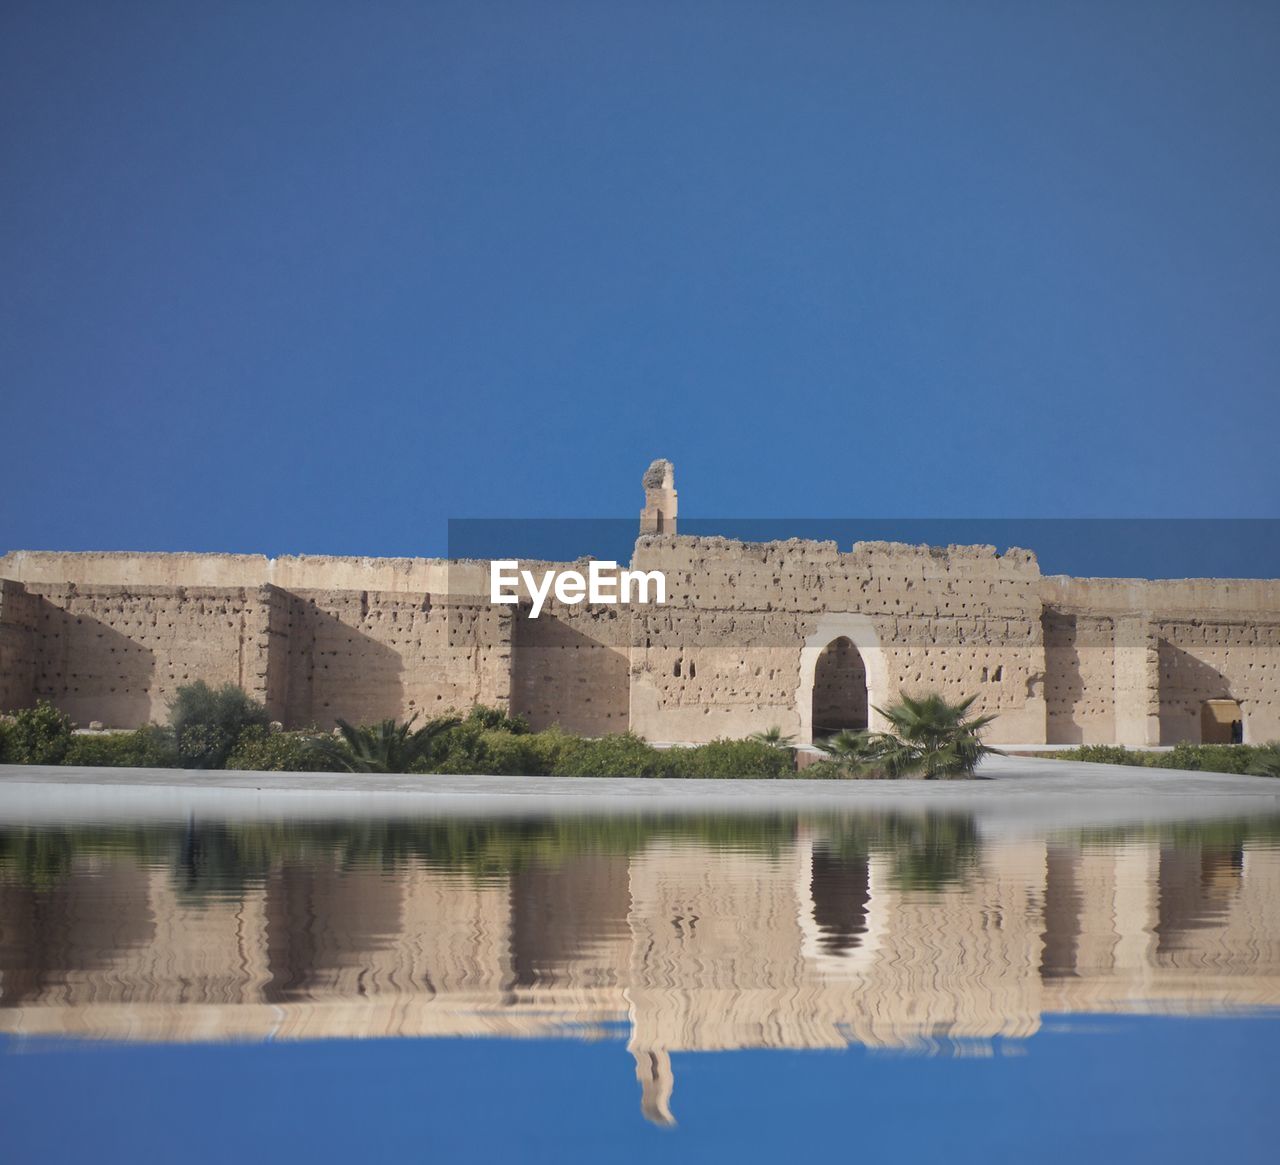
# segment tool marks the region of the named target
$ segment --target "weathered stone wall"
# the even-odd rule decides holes
[[[697,741],[778,727],[804,741],[828,719],[843,717],[860,667],[873,728],[884,726],[874,709],[903,690],[979,696],[974,710],[998,714],[990,736],[995,743],[1162,743],[1199,739],[1201,705],[1210,698],[1239,700],[1247,741],[1280,738],[1280,582],[1221,580],[1156,581],[1043,578],[1031,553],[980,547],[933,548],[868,542],[841,553],[833,543],[793,542],[759,544],[655,534],[639,540],[632,567],[666,573],[668,604],[588,607],[550,603],[537,621],[521,608],[488,603],[488,563],[302,556],[14,553],[0,558],[0,677],[0,708],[49,697],[82,723],[97,719],[121,728],[163,718],[176,686],[195,679],[237,682],[291,727],[427,714],[478,702],[511,708],[538,728],[554,723],[588,735],[632,729],[657,741]],[[818,665],[823,650],[844,639],[852,652],[833,673]],[[521,563],[534,571],[585,564]]]
[[[1052,743],[1093,744],[1115,741],[1115,618],[1049,607],[1044,612],[1044,630],[1046,665],[1047,742]]]
[[[512,711],[526,718],[536,731],[556,723],[569,732],[592,736],[626,731],[629,726],[631,617],[626,606],[569,606],[552,602],[533,620],[524,609],[515,621],[512,679]]]
[[[1226,698],[1240,702],[1246,742],[1260,742],[1280,738],[1280,626],[1224,619],[1192,619],[1161,617],[1153,624],[1158,641],[1160,735],[1162,743],[1201,740],[1201,712],[1204,701]]]
[[[449,709],[464,710],[477,703],[507,708],[511,691],[511,609],[424,593],[335,590],[301,590],[292,594],[281,632],[285,638],[285,722],[291,725],[330,728],[339,717],[354,723],[365,723],[389,717],[435,716]]]
[[[41,698],[50,700],[83,725],[96,719],[113,728],[164,721],[177,687],[199,679],[214,685],[232,681],[266,705],[272,717],[288,725],[331,727],[338,717],[358,722],[468,708],[477,702],[507,707],[510,691],[510,609],[419,593],[359,591],[286,591],[275,586],[207,587],[28,583],[5,582],[0,610],[0,708],[21,707]]]
[[[849,638],[863,659],[871,706],[893,699],[899,691],[937,690],[950,698],[978,695],[974,710],[999,713],[992,737],[1005,741],[1044,740],[1044,654],[1038,565],[1026,550],[999,555],[990,547],[933,548],[865,542],[842,554],[833,543],[793,541],[751,545],[715,538],[647,538],[638,541],[634,566],[667,571],[668,606],[640,616],[633,659],[632,724],[643,734],[658,739],[704,740],[721,735],[740,735],[775,725],[807,741],[812,731],[812,708],[817,656],[837,637]],[[870,727],[882,726],[873,706]]]
[[[374,590],[383,592],[488,594],[487,564],[436,559],[343,557],[306,555],[271,558],[259,555],[176,553],[14,551],[0,557],[0,578],[25,583],[180,587],[258,587],[270,584],[285,590]]]
[[[1116,741],[1129,744],[1171,744],[1183,740],[1199,742],[1202,702],[1222,698],[1240,701],[1246,741],[1259,742],[1280,737],[1280,583],[1266,580],[1144,580],[1076,579],[1060,576],[1044,580],[1046,655],[1049,665],[1049,741],[1074,742]]]
[[[33,705],[35,698],[35,676],[38,658],[38,647],[35,630],[38,614],[38,600],[27,593],[21,585],[8,580],[0,580],[0,713]]]
[[[49,699],[82,725],[96,719],[112,727],[132,727],[167,718],[167,705],[181,684],[201,679],[212,684],[234,682],[258,699],[266,697],[266,606],[263,588],[158,587],[63,584],[29,584],[25,591],[36,601],[34,697]]]

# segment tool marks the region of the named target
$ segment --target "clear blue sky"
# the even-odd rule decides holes
[[[0,443],[0,547],[440,554],[450,516],[633,516],[643,467],[659,454],[674,459],[687,515],[1280,516],[1280,67],[1280,7],[1260,2],[730,3],[127,2],[8,0],[0,14]]]

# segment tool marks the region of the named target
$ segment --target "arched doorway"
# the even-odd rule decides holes
[[[829,681],[823,685],[830,691],[830,673],[840,656],[852,667],[854,655],[862,670],[861,683],[857,683],[852,675],[846,675],[845,690],[852,690],[859,698],[857,706],[843,709],[824,706],[821,710],[824,724],[851,718],[856,724],[860,712],[863,725],[874,731],[883,731],[886,727],[884,717],[875,710],[892,686],[874,620],[865,614],[849,612],[826,612],[819,616],[800,650],[795,709],[799,727],[797,742],[801,745],[812,744],[814,737],[815,689],[817,685],[819,661],[826,655],[823,670]],[[829,655],[829,649],[842,639],[853,649],[843,648]]]
[[[1203,700],[1201,707],[1201,742],[1207,744],[1230,744],[1243,742],[1243,715],[1239,701],[1227,698]]]
[[[866,668],[860,653],[848,637],[840,636],[829,643],[818,656],[815,667],[812,695],[812,737],[818,739],[846,729],[863,730],[868,726],[868,694]]]

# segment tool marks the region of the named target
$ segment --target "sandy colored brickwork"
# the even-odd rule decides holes
[[[1268,580],[1137,580],[1042,577],[1033,552],[980,546],[932,547],[866,541],[844,551],[828,541],[756,543],[678,535],[673,469],[656,461],[648,472],[633,569],[664,572],[666,605],[568,605],[551,600],[538,619],[531,618],[526,588],[518,608],[489,602],[489,562],[313,556],[15,552],[0,558],[0,709],[49,698],[79,721],[126,727],[163,719],[177,685],[197,679],[240,684],[286,725],[330,727],[337,718],[360,722],[487,704],[512,709],[538,729],[553,724],[591,736],[631,729],[652,740],[677,742],[741,736],[774,726],[804,743],[835,722],[883,727],[877,710],[901,690],[976,697],[975,710],[997,715],[989,737],[996,743],[1119,743],[1146,745],[1199,739],[1206,701],[1237,700],[1247,742],[1280,738],[1280,582]],[[520,563],[536,571],[586,564]]]

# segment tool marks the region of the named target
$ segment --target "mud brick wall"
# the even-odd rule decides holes
[[[1115,644],[1116,622],[1111,616],[1046,608],[1044,615],[1044,634],[1046,665],[1047,742],[1053,743],[1090,744],[1115,741]]]
[[[0,580],[0,713],[31,706],[35,699],[35,678],[38,656],[37,641],[35,629],[40,601],[28,593],[21,584],[8,580]]]
[[[285,724],[331,728],[338,718],[361,724],[385,718],[432,717],[451,709],[465,710],[478,703],[508,708],[511,685],[511,609],[420,593],[334,590],[302,590],[290,593],[278,617],[279,634],[284,646],[284,663],[271,673],[282,677]]]
[[[1201,707],[1205,700],[1224,698],[1240,701],[1247,741],[1260,742],[1280,737],[1280,583],[1264,580],[1169,580],[1075,579],[1062,576],[1045,580],[1046,648],[1051,687],[1050,740],[1116,741],[1132,744],[1166,744],[1201,740]],[[1107,729],[1108,705],[1114,717],[1114,736]],[[1114,673],[1108,674],[1107,654],[1114,656]],[[1074,643],[1070,642],[1069,622],[1074,621]],[[1107,626],[1112,627],[1110,653],[1107,644]]]
[[[798,541],[746,545],[721,538],[641,538],[633,565],[667,571],[668,607],[644,618],[633,661],[632,720],[644,734],[660,739],[707,739],[715,735],[738,735],[775,725],[806,738],[810,729],[815,671],[810,657],[842,636],[851,640],[866,669],[871,704],[882,704],[903,691],[937,690],[952,698],[977,695],[976,709],[1001,714],[992,735],[1005,741],[1044,740],[1044,652],[1038,565],[1026,550],[999,555],[991,547],[933,548],[862,542],[843,554],[834,544]]]
[[[834,544],[797,541],[763,544],[662,535],[641,537],[632,566],[666,573],[667,606],[550,605],[537,621],[524,609],[489,604],[487,563],[432,560],[216,555],[11,553],[0,562],[0,652],[0,707],[50,698],[77,719],[124,727],[164,718],[176,686],[196,679],[240,684],[290,727],[436,712],[480,702],[513,708],[538,727],[554,723],[591,735],[630,728],[658,741],[699,741],[777,726],[804,739],[843,685],[816,667],[823,648],[847,638],[863,665],[870,704],[893,700],[899,689],[978,697],[976,709],[999,715],[990,735],[994,743],[1116,741],[1133,744],[1199,740],[1201,704],[1222,697],[1239,700],[1248,741],[1280,738],[1280,582],[1043,578],[1031,553],[976,546],[936,548],[864,542],[843,553]],[[585,564],[523,563],[534,570]]]
[[[626,731],[629,725],[630,669],[632,622],[627,606],[564,605],[552,600],[534,620],[523,606],[514,620],[511,706],[515,714],[525,717],[536,731],[557,723],[567,731],[592,736]]]
[[[266,609],[262,588],[138,587],[29,584],[26,589],[38,602],[35,623],[36,658],[34,697],[49,699],[82,725],[97,719],[110,727],[126,728],[167,720],[167,707],[180,685],[200,679],[214,685],[232,681],[260,700],[266,695]]]
[[[1213,619],[1161,618],[1154,625],[1158,641],[1160,737],[1164,744],[1185,740],[1197,742],[1201,739],[1201,709],[1204,701],[1225,698],[1239,701],[1248,741],[1259,742],[1280,738],[1280,625]]]

